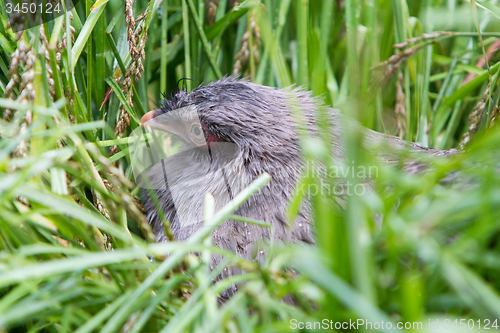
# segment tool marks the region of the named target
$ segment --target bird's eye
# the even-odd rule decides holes
[[[197,142],[200,143],[205,141],[205,137],[204,132],[200,124],[193,124],[190,130],[192,138]]]

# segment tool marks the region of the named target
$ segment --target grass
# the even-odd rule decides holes
[[[497,325],[500,318],[500,216],[499,133],[495,127],[500,97],[497,75],[500,58],[490,45],[498,45],[500,9],[494,1],[416,1],[406,0],[334,1],[246,0],[234,6],[233,1],[176,0],[123,2],[116,0],[80,1],[70,13],[19,34],[7,29],[6,4],[0,4],[0,138],[0,330],[18,332],[182,332],[187,331],[218,332],[289,331],[293,318],[299,322],[329,320],[336,322],[362,319],[373,323],[422,322],[425,329],[430,321],[446,325]],[[404,173],[401,168],[380,163],[376,153],[360,149],[358,133],[346,132],[347,155],[355,166],[377,166],[375,187],[363,194],[348,196],[346,210],[330,205],[326,195],[311,195],[318,241],[316,247],[269,245],[267,261],[259,265],[210,246],[210,231],[231,216],[236,206],[228,205],[221,214],[213,214],[210,197],[206,198],[206,221],[211,228],[200,230],[187,243],[156,244],[139,206],[125,137],[138,125],[138,119],[156,104],[161,94],[177,90],[181,78],[187,91],[237,70],[259,84],[282,87],[298,84],[367,127],[439,149],[463,147],[462,152],[451,158],[432,158],[433,168],[417,176]],[[218,271],[209,272],[210,252],[223,253],[226,261],[244,268],[248,273],[211,284]],[[304,138],[302,144],[308,160],[335,166],[323,143]],[[218,308],[217,295],[232,283],[246,281],[242,291]],[[233,200],[237,206],[267,182],[265,174]],[[298,191],[291,203],[289,217],[292,221],[304,194]],[[306,174],[299,182],[305,186],[319,185],[320,179]],[[293,307],[281,302],[282,296],[294,294],[299,306]],[[131,29],[125,10],[129,6],[138,20]],[[355,174],[346,178],[355,185],[360,181]],[[129,27],[135,42],[127,40]],[[290,268],[303,272],[295,277]],[[132,55],[129,45],[139,50]],[[20,81],[10,83],[17,74]]]

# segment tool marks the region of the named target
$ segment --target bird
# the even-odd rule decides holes
[[[204,197],[206,193],[213,194],[216,211],[263,173],[269,174],[270,180],[268,184],[240,206],[234,214],[250,219],[262,221],[272,226],[275,241],[283,243],[315,243],[313,215],[310,203],[303,204],[293,224],[288,221],[286,212],[305,166],[300,141],[301,132],[315,138],[319,132],[318,110],[324,107],[327,111],[327,121],[331,136],[331,155],[338,160],[345,159],[345,148],[343,144],[343,132],[346,123],[340,111],[323,105],[321,99],[312,96],[311,92],[298,88],[279,89],[253,83],[249,80],[227,77],[199,87],[190,92],[180,90],[170,98],[163,99],[159,108],[148,112],[141,118],[141,126],[170,135],[167,143],[162,141],[161,147],[169,146],[174,153],[167,157],[162,155],[143,172],[151,185],[143,188],[141,192],[147,220],[159,242],[168,240],[162,220],[162,215],[169,221],[173,239],[177,241],[184,241],[203,225]],[[259,246],[260,242],[271,239],[271,229],[258,225],[229,220],[217,228],[212,235],[212,245],[231,251],[248,260],[261,260],[265,253]],[[385,143],[396,149],[406,148],[424,154],[447,156],[456,152],[455,150],[435,150],[389,135],[373,131],[355,124],[362,132],[367,147]],[[422,163],[407,163],[408,172],[419,172]],[[235,269],[222,271],[221,279],[239,272]],[[214,256],[212,269],[220,263],[221,257]],[[160,212],[151,195],[152,191],[158,199]],[[301,127],[297,121],[297,113],[302,121]]]

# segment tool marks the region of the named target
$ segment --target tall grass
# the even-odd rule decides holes
[[[22,332],[80,332],[289,331],[292,318],[300,322],[328,319],[337,322],[361,319],[376,322],[422,322],[427,329],[429,320],[460,326],[460,319],[473,320],[475,329],[500,317],[499,240],[500,177],[498,173],[500,134],[495,128],[500,92],[497,75],[500,64],[497,52],[500,10],[495,1],[447,2],[391,0],[347,1],[235,1],[173,0],[153,1],[85,0],[60,18],[18,34],[7,28],[6,4],[0,3],[0,145],[0,330]],[[264,174],[219,215],[213,215],[210,197],[206,197],[206,222],[211,228],[201,230],[186,243],[156,244],[138,203],[126,137],[144,113],[155,107],[161,94],[177,90],[181,78],[187,90],[237,71],[257,83],[279,87],[297,84],[368,127],[434,148],[464,147],[455,157],[428,160],[434,166],[420,175],[408,175],[398,166],[381,164],[376,152],[362,150],[358,133],[346,133],[347,158],[357,167],[377,167],[376,181],[372,190],[348,196],[345,210],[332,205],[330,195],[311,194],[318,240],[316,247],[269,245],[269,256],[263,264],[247,261],[207,244],[209,233],[268,180]],[[210,252],[223,253],[227,263],[241,266],[247,273],[211,284],[218,271],[209,272]],[[335,166],[325,144],[305,137],[302,143],[308,160]],[[219,308],[216,296],[231,284],[246,281],[241,291]],[[299,191],[292,201],[289,216],[292,221],[304,195]],[[319,185],[320,179],[306,174],[299,182],[305,186]],[[299,304],[294,308],[280,300],[291,293]],[[361,181],[355,174],[347,177],[354,185]],[[131,16],[142,17],[131,27]]]

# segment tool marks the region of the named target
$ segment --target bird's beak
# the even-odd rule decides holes
[[[183,136],[183,128],[175,121],[171,115],[167,114],[161,114],[155,118],[155,113],[156,109],[148,112],[143,116],[141,117],[140,122],[140,126],[144,128],[149,128],[158,130],[174,134],[178,136]]]
[[[148,122],[153,119],[155,114],[155,110],[153,110],[148,112],[141,117],[140,122],[141,127],[150,126],[152,126]],[[151,124],[153,123],[152,121]],[[147,123],[149,124],[146,124]]]

